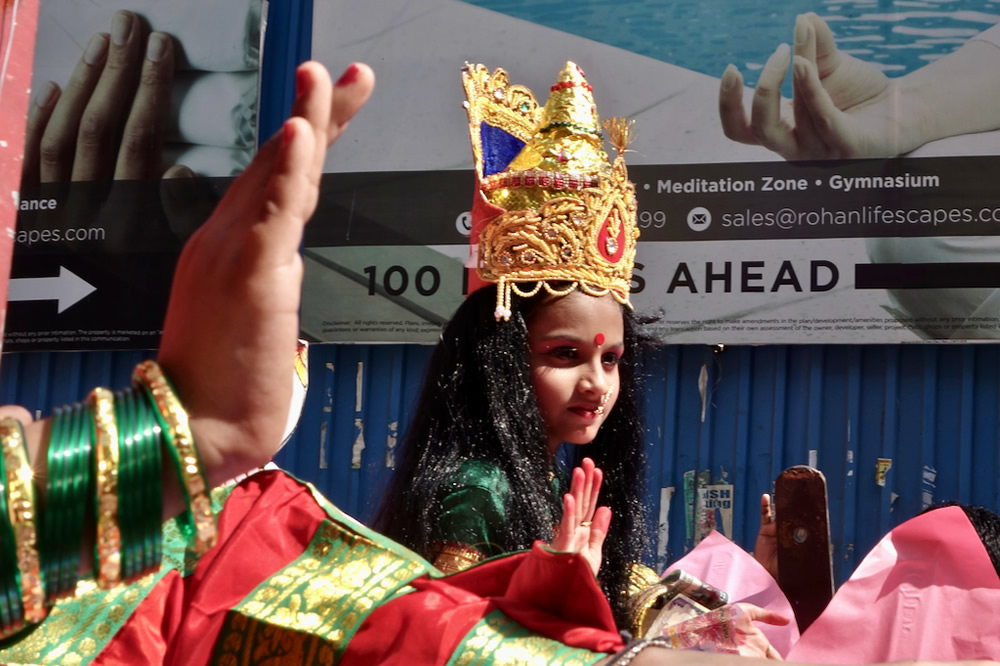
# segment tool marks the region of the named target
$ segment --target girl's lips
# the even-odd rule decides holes
[[[581,406],[574,406],[569,408],[570,411],[587,420],[595,420],[600,414],[597,407],[592,408]]]

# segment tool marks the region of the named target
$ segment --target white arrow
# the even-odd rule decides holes
[[[94,291],[95,287],[64,267],[60,266],[59,277],[9,279],[8,301],[32,301],[57,299],[58,303],[57,313],[61,313]]]

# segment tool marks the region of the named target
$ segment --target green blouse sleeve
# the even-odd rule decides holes
[[[510,493],[509,484],[501,471],[494,465],[480,461],[471,461],[464,464],[448,484],[440,500],[440,511],[436,519],[432,534],[433,541],[442,544],[450,544],[473,549],[487,558],[505,552],[502,534],[507,520],[505,506]]]

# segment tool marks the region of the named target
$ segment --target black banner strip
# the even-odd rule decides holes
[[[968,236],[1000,236],[1000,155],[792,163],[782,161],[746,163],[634,165],[628,171],[636,186],[641,241],[782,240],[836,238]],[[45,184],[21,193],[15,245],[16,254],[123,253],[175,251],[208,216],[232,178]],[[468,244],[461,221],[471,206],[474,189],[474,172],[463,170],[332,173],[323,174],[317,211],[305,232],[304,247],[436,245]]]
[[[855,264],[855,289],[917,289],[940,288],[1000,288],[1000,262],[942,262],[930,263]]]

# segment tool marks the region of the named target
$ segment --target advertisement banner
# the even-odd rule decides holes
[[[23,163],[13,200],[17,213],[4,350],[150,348],[158,345],[173,269],[184,241],[204,220],[235,175],[248,164],[256,148],[262,0],[114,0],[39,0],[30,100]]]
[[[313,340],[343,342],[432,342],[462,299],[474,178],[459,70],[466,61],[507,70],[512,83],[530,87],[541,103],[567,59],[584,69],[602,117],[623,116],[636,120],[636,138],[626,156],[638,196],[640,236],[632,292],[637,311],[660,315],[653,328],[664,341],[678,343],[875,343],[1000,339],[1000,114],[995,98],[1000,85],[1000,12],[985,0],[929,1],[910,6],[886,1],[830,4],[807,0],[786,3],[611,0],[556,10],[550,4],[496,0],[357,3],[346,0],[314,4],[313,56],[337,73],[354,59],[371,63],[379,82],[372,100],[327,159],[320,208],[307,232],[303,330]]]

